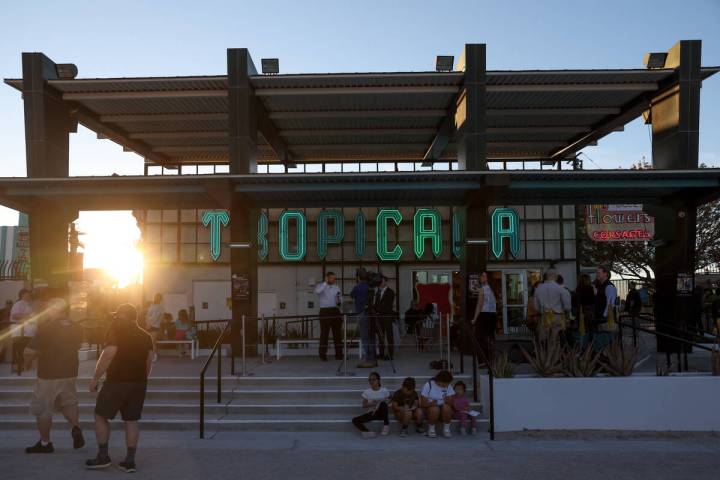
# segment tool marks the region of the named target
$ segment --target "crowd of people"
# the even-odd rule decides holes
[[[421,388],[419,396],[416,390],[416,380],[412,377],[405,378],[400,388],[392,393],[382,385],[379,373],[371,372],[368,378],[369,387],[361,393],[361,403],[365,413],[353,418],[352,423],[364,438],[373,438],[377,435],[365,425],[373,421],[383,421],[380,436],[386,436],[391,433],[389,415],[393,414],[400,427],[399,436],[404,437],[408,436],[410,424],[414,424],[416,433],[432,438],[437,437],[436,426],[441,423],[443,437],[448,438],[452,436],[451,425],[452,419],[459,420],[459,430],[461,435],[471,434],[476,435],[478,431],[476,420],[479,413],[471,409],[469,401],[466,396],[466,385],[460,380],[451,386],[453,379],[452,373],[446,370],[441,370]]]

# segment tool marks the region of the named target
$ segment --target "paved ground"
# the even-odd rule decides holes
[[[720,466],[720,437],[716,435],[693,435],[677,434],[665,437],[624,435],[620,439],[590,434],[569,440],[556,437],[521,435],[492,442],[485,437],[467,437],[448,439],[430,439],[414,436],[404,439],[396,437],[363,440],[350,433],[319,434],[315,433],[221,433],[209,440],[199,440],[191,433],[156,433],[144,434],[137,458],[139,469],[136,478],[203,479],[337,479],[347,480],[375,478],[420,479],[456,478],[461,479],[634,479],[717,479]],[[121,478],[123,474],[114,468],[101,472],[85,471],[81,464],[94,453],[94,439],[82,451],[72,451],[66,431],[58,431],[55,436],[57,450],[55,454],[29,457],[21,449],[37,439],[32,432],[0,432],[0,463],[3,479],[55,479]],[[111,455],[116,462],[123,457],[122,437],[114,435],[111,441]]]

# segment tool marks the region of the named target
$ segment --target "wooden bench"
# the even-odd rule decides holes
[[[281,345],[300,344],[308,344],[319,345],[319,339],[280,339],[278,338],[276,342],[276,356],[277,360],[281,360]],[[347,341],[348,347],[353,346],[357,346],[358,350],[358,357],[362,360],[362,341],[359,339],[352,339]]]
[[[158,340],[155,344],[162,345],[190,345],[190,353],[191,359],[196,359],[196,353],[198,349],[197,340]]]

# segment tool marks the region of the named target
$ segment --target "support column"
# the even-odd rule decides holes
[[[458,103],[455,118],[455,124],[459,131],[457,150],[459,169],[464,170],[487,170],[486,123],[486,44],[466,44],[457,66],[457,70],[463,70],[465,74],[463,89],[458,97]]]
[[[228,49],[227,56],[229,99],[229,158],[231,174],[248,174],[257,172],[256,154],[257,150],[257,129],[256,98],[248,76],[255,75],[256,71],[248,50],[244,49]],[[232,310],[232,347],[237,357],[242,350],[242,316],[246,315],[246,354],[257,355],[258,327],[257,318],[257,254],[255,248],[233,248],[231,252],[231,283],[233,287]],[[243,195],[231,191],[230,218],[230,235],[232,243],[255,243],[257,220],[257,211]],[[236,288],[241,284],[246,285],[247,291],[239,296]]]
[[[700,73],[701,40],[679,41],[668,52],[664,68],[674,68],[679,81],[678,87],[653,99],[650,114],[653,134],[652,139],[653,169],[698,169]],[[656,300],[656,319],[659,331],[677,334],[673,329],[683,329],[688,323],[692,298],[677,290],[677,279],[679,274],[695,275],[696,203],[692,198],[675,197],[664,199],[663,205],[647,208],[655,217],[657,247],[655,252]],[[658,339],[658,352],[677,352],[681,346],[675,342]]]
[[[47,84],[47,80],[58,79],[56,64],[42,53],[23,53],[22,55],[27,177],[33,178],[61,178],[69,176],[69,133],[77,131],[77,122],[70,110],[57,93]],[[65,287],[70,277],[68,249],[68,225],[77,217],[78,211],[69,211],[60,206],[52,204],[42,204],[28,212],[31,273],[33,284],[46,283],[54,287]]]

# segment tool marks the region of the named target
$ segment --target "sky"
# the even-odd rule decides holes
[[[226,73],[226,47],[248,47],[257,65],[262,57],[279,57],[281,73],[434,70],[435,55],[459,55],[465,43],[487,43],[487,69],[643,68],[642,57],[648,51],[665,51],[681,39],[701,39],[703,66],[720,65],[720,0],[652,1],[585,0],[563,1],[323,1],[140,1],[107,2],[66,0],[62,1],[7,2],[0,11],[0,78],[21,77],[21,51],[42,51],[57,63],[76,63],[81,77],[205,75]],[[108,140],[97,140],[93,133],[81,127],[71,138],[71,175],[142,174],[142,159]],[[589,168],[626,168],[644,157],[650,161],[650,139],[648,127],[637,119],[623,131],[611,134],[594,147],[584,148]],[[3,83],[0,87],[0,176],[25,176],[23,105],[19,93]],[[700,161],[720,168],[720,73],[704,83],[701,94]],[[0,206],[0,225],[16,224],[16,214]],[[102,223],[98,214],[83,214],[86,229]]]

